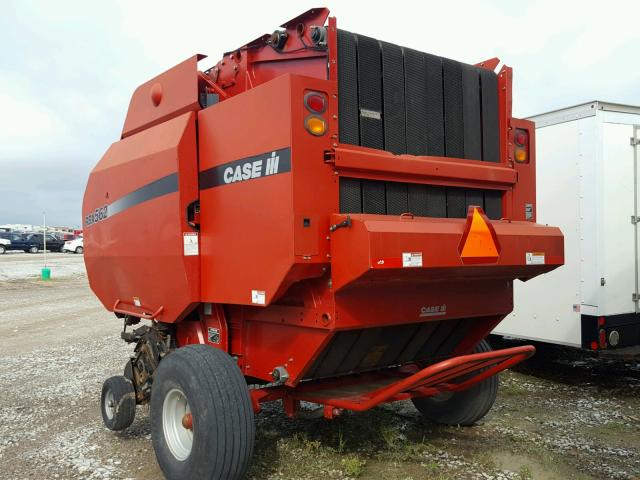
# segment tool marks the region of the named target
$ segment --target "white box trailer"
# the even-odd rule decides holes
[[[565,241],[565,266],[524,283],[517,280],[514,290],[514,311],[494,330],[495,334],[596,350],[627,347],[640,345],[639,283],[638,260],[639,251],[638,226],[640,221],[638,205],[640,146],[640,107],[596,101],[530,117],[536,123],[537,222],[561,227]]]

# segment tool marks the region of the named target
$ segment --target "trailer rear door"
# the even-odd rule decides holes
[[[637,128],[632,125],[613,123],[603,123],[601,196],[600,223],[599,255],[601,292],[599,307],[599,315],[615,315],[637,311],[638,302],[633,300],[638,290],[638,225],[635,221],[638,215],[638,173],[637,156],[629,140],[637,134]]]

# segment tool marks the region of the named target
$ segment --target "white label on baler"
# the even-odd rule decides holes
[[[251,293],[252,299],[252,303],[261,305],[265,305],[265,301],[266,297],[265,291],[254,290],[253,289]]]
[[[526,264],[529,265],[544,265],[545,263],[545,253],[543,252],[526,252]]]
[[[198,241],[198,232],[184,232],[183,234],[184,256],[196,256],[199,254]]]
[[[403,252],[402,257],[402,267],[422,267],[423,263],[422,262],[422,252]]]

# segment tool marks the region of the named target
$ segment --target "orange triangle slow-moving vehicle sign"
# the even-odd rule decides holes
[[[458,249],[461,259],[464,264],[473,264],[496,263],[499,257],[500,252],[500,248],[495,231],[493,227],[480,206],[470,206],[468,212],[466,226]]]

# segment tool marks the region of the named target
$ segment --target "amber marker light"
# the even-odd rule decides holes
[[[309,115],[305,120],[305,127],[310,134],[317,136],[321,136],[325,133],[327,128],[326,123],[321,117],[313,115]]]

